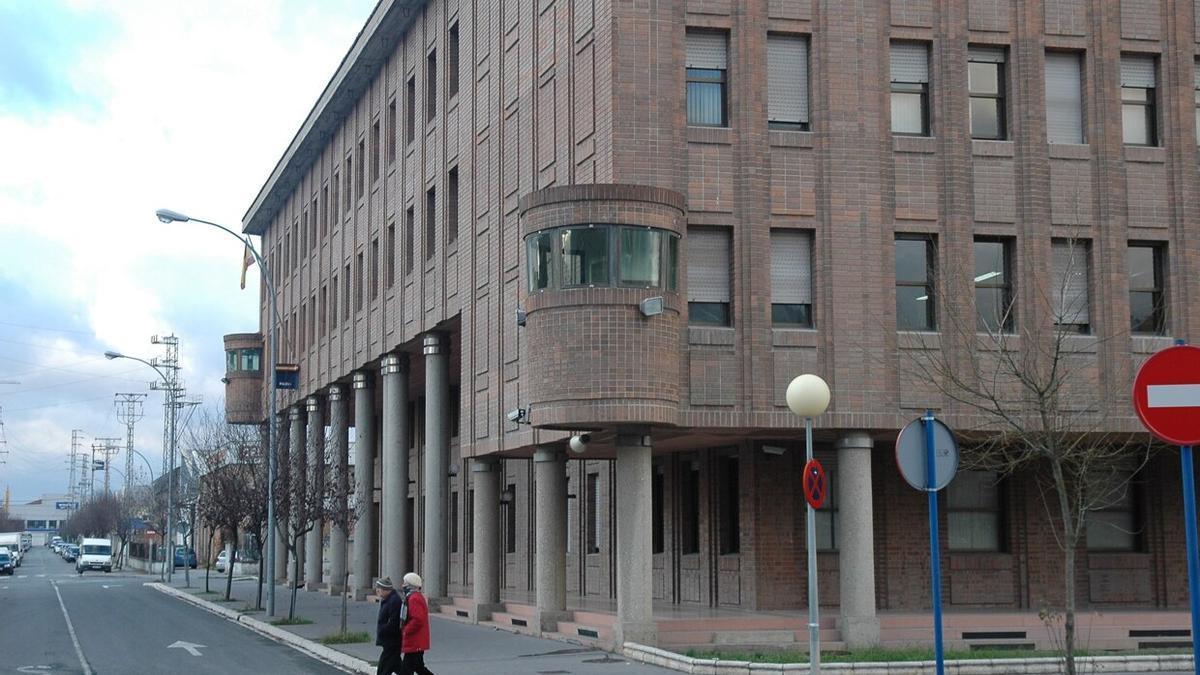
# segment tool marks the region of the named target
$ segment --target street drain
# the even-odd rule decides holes
[[[585,659],[582,663],[596,663],[601,664],[622,663],[626,662],[622,659],[617,659],[606,655],[604,657],[596,659]]]
[[[559,656],[581,654],[594,652],[597,650],[590,648],[567,648],[551,651],[532,654],[522,654],[516,658],[529,658],[551,656]]]
[[[536,671],[538,675],[570,675],[570,671],[562,670],[547,670],[543,671]]]

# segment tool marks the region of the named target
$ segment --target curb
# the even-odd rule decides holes
[[[364,675],[374,675],[377,669],[366,661],[362,660],[295,634],[282,628],[248,616],[227,607],[199,598],[194,595],[157,582],[145,582],[143,585],[183,600],[231,621],[242,625],[259,634],[287,645],[303,653],[352,673],[358,673]]]
[[[773,664],[693,658],[656,648],[633,643],[625,643],[621,653],[631,660],[697,675],[753,675],[757,673],[809,673],[808,663]],[[1080,657],[1076,661],[1096,673],[1131,673],[1177,671],[1192,671],[1192,657],[1188,655],[1132,655],[1117,656]],[[1027,659],[990,659],[945,661],[945,672],[952,675],[1026,675],[1057,674],[1061,672],[1061,660],[1053,658],[1031,658]],[[935,672],[935,663],[931,661],[918,662],[832,663],[822,664],[821,671],[859,675],[925,675]]]

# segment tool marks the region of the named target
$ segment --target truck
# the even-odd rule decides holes
[[[76,560],[76,571],[80,574],[89,569],[96,570],[102,570],[107,573],[112,572],[112,545],[110,539],[90,538],[83,538],[80,544],[79,554]]]
[[[0,533],[0,547],[7,547],[13,559],[13,563],[15,567],[20,567],[22,560],[21,532],[8,532],[6,533]]]
[[[21,537],[22,551],[25,552],[29,551],[32,547],[33,536],[32,533],[26,532],[22,532]]]

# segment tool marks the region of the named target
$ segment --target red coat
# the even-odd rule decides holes
[[[428,609],[427,601],[419,591],[414,591],[406,598],[407,608],[407,618],[402,627],[402,653],[424,652],[430,650],[430,635]]]

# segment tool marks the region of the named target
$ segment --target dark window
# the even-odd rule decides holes
[[[517,502],[516,484],[508,484],[506,490],[509,500],[504,510],[505,520],[505,549],[507,553],[516,553],[516,537],[517,529],[516,524]]]
[[[364,139],[358,140],[358,155],[359,161],[356,167],[356,186],[357,190],[356,195],[357,199],[362,199],[365,193],[365,164],[367,158]]]
[[[332,226],[336,229],[340,213],[338,209],[339,203],[340,173],[336,170],[333,174],[330,184],[331,195],[328,208],[332,222]]]
[[[379,274],[380,270],[379,259],[379,241],[377,237],[371,241],[370,250],[370,264],[371,268],[370,277],[370,299],[373,301],[377,299],[379,294]]]
[[[1014,328],[1016,310],[1011,279],[1011,241],[1006,239],[986,238],[977,238],[974,243],[975,263],[975,295],[977,310],[977,330],[981,332],[1011,332]]]
[[[972,138],[991,140],[1002,140],[1006,138],[1006,107],[1005,50],[1001,47],[971,47],[969,51],[968,78],[970,105],[970,125]]]
[[[989,551],[998,552],[1003,550],[1003,503],[998,473],[990,471],[960,471],[947,488],[947,518],[950,550],[967,551]]]
[[[457,553],[459,549],[459,525],[458,521],[459,509],[458,497],[459,493],[456,491],[451,491],[450,500],[450,509],[448,527],[449,525],[450,553]]]
[[[665,514],[664,505],[664,476],[661,466],[654,466],[652,475],[652,553],[656,554],[665,552],[664,525]]]
[[[646,228],[623,227],[618,229],[619,237],[619,252],[618,281],[620,285],[640,287],[661,287],[662,241],[662,230]]]
[[[397,109],[397,101],[393,98],[389,103],[387,115],[386,141],[387,151],[387,161],[390,166],[396,160]]]
[[[1055,322],[1059,329],[1071,332],[1086,334],[1090,332],[1090,250],[1089,242],[1080,240],[1054,240],[1052,244],[1053,281],[1051,303]]]
[[[719,470],[717,478],[719,482],[719,553],[724,554],[740,553],[739,462],[736,456],[722,456],[717,463]]]
[[[686,66],[687,120],[689,125],[727,127],[727,36],[724,32],[702,31],[688,31],[686,35]]]
[[[559,231],[561,253],[562,287],[598,285],[607,285],[610,279],[609,272],[609,239],[610,227],[584,227],[564,228]]]
[[[587,529],[585,552],[590,554],[599,553],[600,549],[600,527],[601,523],[600,504],[600,486],[598,473],[588,473],[586,479],[587,486],[586,495],[587,502],[586,507]]]
[[[306,330],[308,333],[308,344],[315,347],[317,334],[317,322],[319,311],[318,312],[317,295],[315,290],[310,299],[309,305],[310,309],[309,319],[306,325]]]
[[[320,236],[322,240],[328,235],[328,225],[330,204],[329,200],[330,190],[329,184],[322,188],[320,218]]]
[[[1123,133],[1124,143],[1128,145],[1158,146],[1156,123],[1156,63],[1154,57],[1124,55],[1121,59],[1121,86]]]
[[[377,119],[372,126],[371,135],[371,179],[373,183],[379,179],[381,168],[380,163],[381,159],[380,154],[380,145],[381,141],[380,134],[380,123]]]
[[[309,305],[306,301],[301,303],[299,311],[299,321],[298,348],[301,353],[305,351],[308,345],[309,325],[307,310]]]
[[[364,308],[365,284],[365,267],[364,254],[360,252],[357,256],[356,276],[357,280],[356,288],[355,311],[360,311]]]
[[[343,286],[343,319],[349,319],[351,310],[351,301],[350,303],[352,281],[351,270],[351,266],[348,262],[344,267]]]
[[[810,231],[774,229],[770,231],[771,255],[771,298],[772,324],[780,326],[811,328],[813,324],[812,315],[812,235]]]
[[[436,253],[436,188],[430,188],[426,193],[426,204],[424,216],[425,224],[425,234],[424,247],[426,260],[432,260]]]
[[[731,323],[730,300],[730,238],[728,230],[717,228],[689,228],[688,257],[688,303],[690,324],[727,326]]]
[[[394,286],[395,280],[396,239],[395,232],[396,228],[394,222],[389,222],[386,233],[386,258],[385,263],[386,285],[389,289]]]
[[[683,462],[680,478],[680,553],[685,555],[700,553],[700,521],[699,517],[700,503],[700,473],[698,463],[694,460]]]
[[[427,58],[427,66],[426,73],[427,77],[426,86],[426,119],[427,123],[434,121],[437,114],[437,61],[436,50],[430,52]]]
[[[1194,62],[1194,86],[1195,90],[1194,94],[1195,110],[1195,130],[1197,142],[1200,143],[1200,58]]]
[[[474,530],[473,526],[474,520],[474,488],[467,491],[464,531],[464,537],[466,541],[466,545],[467,553],[470,554],[474,552],[474,540],[473,536]]]
[[[448,70],[447,87],[447,97],[451,98],[458,94],[459,90],[459,25],[456,21],[449,29],[448,36],[448,43],[447,66]]]
[[[329,324],[331,328],[337,328],[339,317],[338,311],[339,283],[339,276],[333,275],[331,282],[331,287],[330,302],[328,306],[329,314]]]
[[[935,286],[937,253],[934,237],[927,235],[901,235],[896,235],[895,246],[896,317],[898,330],[932,331],[937,329],[936,316],[937,299]]]
[[[1135,333],[1161,335],[1166,333],[1164,289],[1164,246],[1156,244],[1131,244],[1128,253],[1128,265],[1130,296],[1129,302],[1130,306],[1131,331]]]
[[[1141,510],[1142,485],[1133,471],[1113,470],[1094,473],[1087,478],[1087,500],[1098,506],[1085,515],[1086,547],[1094,551],[1143,551],[1143,520]]]
[[[893,134],[925,136],[930,136],[928,47],[927,43],[909,42],[892,42],[890,51],[891,63],[891,125]]]
[[[405,121],[406,129],[406,143],[412,143],[415,139],[416,84],[414,75],[408,79],[406,86],[406,117]]]
[[[324,336],[328,331],[327,315],[328,301],[328,291],[327,286],[322,285],[320,292],[320,303],[318,313],[318,322],[319,320],[318,334]]]
[[[602,286],[615,284],[632,287],[678,289],[679,243],[677,234],[656,228],[599,224],[579,224],[540,231],[526,237],[527,281],[531,292],[556,287]]]
[[[354,163],[352,154],[348,154],[345,161],[345,187],[344,192],[345,212],[351,212],[354,197],[352,180],[353,174]]]
[[[447,203],[446,207],[447,237],[447,244],[453,243],[457,240],[459,227],[458,219],[459,217],[459,172],[458,167],[454,167],[449,171],[447,183]]]
[[[527,245],[527,256],[529,287],[531,292],[551,287],[551,259],[553,252],[554,232],[547,230],[530,236]]]
[[[404,270],[406,275],[411,274],[413,270],[414,266],[415,226],[415,208],[411,206],[406,210],[405,219]]]

